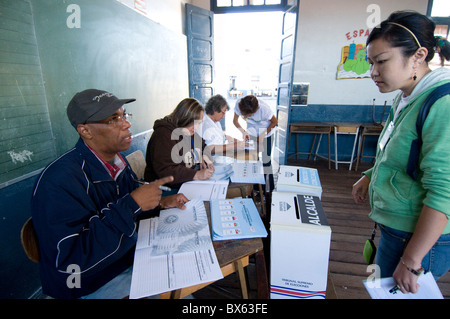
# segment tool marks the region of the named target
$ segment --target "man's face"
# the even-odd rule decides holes
[[[92,123],[88,123],[78,126],[79,131],[85,129],[90,133],[86,135],[81,134],[86,143],[100,155],[106,161],[113,159],[116,153],[127,150],[130,146],[132,141],[130,128],[131,124],[125,118],[125,112],[122,106],[114,114],[102,121]]]

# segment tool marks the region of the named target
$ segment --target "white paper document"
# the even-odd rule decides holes
[[[182,184],[178,192],[178,193],[182,193],[190,200],[191,200],[200,196],[202,200],[207,201],[215,199],[225,199],[228,190],[229,180],[209,180],[205,181],[196,181],[186,182]]]
[[[238,183],[265,184],[264,171],[263,166],[261,161],[237,161],[232,164],[233,168],[233,174],[231,177],[231,182]]]
[[[403,294],[399,289],[393,289],[396,285],[392,277],[372,280],[367,280],[363,281],[364,285],[366,288],[372,299],[443,299],[442,293],[441,293],[437,284],[431,272],[425,274],[420,276],[418,280],[419,287],[418,292],[414,294],[412,293]]]
[[[131,299],[141,298],[198,284],[222,279],[223,277],[211,240],[208,220],[203,202],[200,197],[186,203],[186,210],[174,208],[161,211],[159,217],[142,220],[139,225],[138,240],[136,246],[131,285],[130,295]]]

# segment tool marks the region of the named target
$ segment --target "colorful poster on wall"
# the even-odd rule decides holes
[[[338,67],[337,78],[338,80],[345,79],[355,79],[370,78],[370,65],[367,60],[366,53],[366,48],[365,44],[357,44],[353,43],[342,48],[342,54],[341,61]]]

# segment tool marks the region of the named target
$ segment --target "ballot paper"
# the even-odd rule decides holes
[[[195,198],[201,196],[202,200],[207,201],[214,199],[222,199],[226,198],[227,191],[229,183],[230,177],[233,173],[233,169],[232,165],[228,164],[220,164],[215,166],[215,171],[213,175],[210,179],[206,180],[197,180],[183,183],[179,189],[178,193],[182,193],[190,200]]]
[[[266,237],[267,232],[254,203],[252,199],[234,198],[235,199],[213,200],[211,202],[211,216],[213,236],[213,240],[221,240],[236,239]]]
[[[210,180],[214,180],[219,181],[219,180],[228,181],[233,174],[233,168],[231,164],[215,164],[214,167],[214,171],[213,175],[210,179]]]
[[[222,180],[218,181],[212,180],[208,180],[206,181],[196,181],[186,182],[182,184],[178,192],[183,194],[190,200],[191,200],[200,196],[203,201],[208,201],[214,199],[225,199],[227,193],[229,182],[228,180]]]
[[[402,290],[395,289],[396,285],[392,277],[386,278],[377,279],[369,280],[364,280],[363,283],[372,299],[443,299],[443,296],[431,272],[429,272],[420,276],[417,281],[420,286],[417,293],[409,293],[405,294],[400,291]]]
[[[161,211],[160,216],[140,221],[133,267],[130,295],[131,299],[141,298],[194,285],[222,279],[223,277],[211,240],[208,220],[203,202],[199,197],[187,203],[185,210],[174,208]]]
[[[263,166],[261,161],[237,161],[232,163],[233,169],[233,174],[230,178],[231,182],[238,183],[264,184],[265,184],[264,171]]]

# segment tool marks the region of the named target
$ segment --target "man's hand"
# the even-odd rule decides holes
[[[173,181],[173,176],[168,176],[170,177],[165,177],[155,181],[148,184],[143,185],[135,190],[130,194],[131,196],[141,208],[144,212],[145,211],[153,209],[159,205],[161,199],[162,191],[158,188],[160,186]]]

